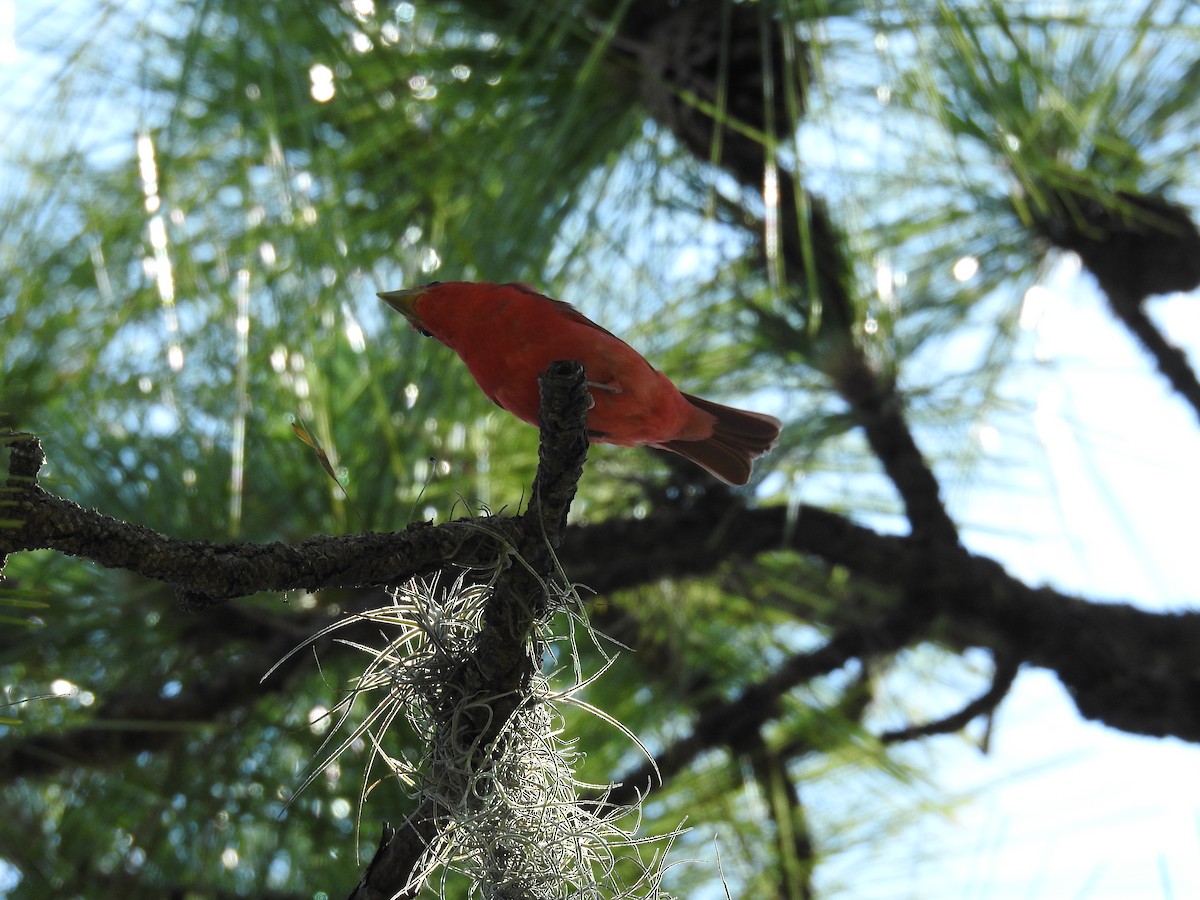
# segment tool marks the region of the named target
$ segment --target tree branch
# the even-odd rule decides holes
[[[798,685],[836,670],[862,654],[894,651],[908,644],[918,627],[916,620],[909,616],[887,616],[879,621],[843,631],[818,650],[793,656],[769,676],[748,686],[732,699],[710,705],[701,715],[690,734],[671,745],[654,760],[621,777],[618,784],[606,795],[592,797],[590,801],[605,809],[615,809],[632,804],[655,780],[661,784],[688,767],[702,752],[716,747],[725,746],[736,752],[752,748],[763,725],[777,717],[781,698]]]
[[[1109,293],[1109,307],[1141,344],[1154,360],[1159,371],[1167,380],[1170,385],[1200,418],[1200,380],[1184,352],[1168,341],[1146,312],[1143,305],[1130,298]]]
[[[517,519],[494,517],[460,520],[437,526],[417,522],[400,532],[315,537],[296,544],[215,543],[172,539],[144,526],[123,522],[46,492],[37,484],[37,475],[46,459],[38,437],[9,436],[11,447],[4,502],[5,518],[16,520],[17,527],[0,529],[0,563],[12,552],[51,549],[172,585],[189,608],[200,609],[234,598],[264,591],[308,590],[393,584],[436,571],[450,558],[465,566],[487,565],[504,545],[520,544],[542,557],[546,543],[559,544],[566,526],[566,516],[586,453],[586,438],[573,439],[567,417],[560,413],[542,433],[553,444],[543,446],[528,515]],[[564,397],[576,388],[566,373],[551,371],[545,378],[555,395]]]
[[[181,678],[182,688],[177,695],[164,696],[158,685],[146,686],[144,672],[131,684],[107,685],[89,724],[62,731],[0,741],[0,783],[9,783],[19,778],[45,778],[76,767],[102,769],[114,766],[140,751],[161,752],[182,737],[195,734],[197,724],[218,722],[240,708],[291,688],[297,676],[306,670],[311,658],[301,653],[289,654],[300,637],[316,633],[354,609],[343,604],[339,616],[309,615],[272,623],[245,615],[235,606],[220,615],[193,619],[205,627],[186,631],[179,639],[200,654],[211,652],[196,647],[213,642],[225,648],[221,664],[209,667],[201,678]],[[365,623],[352,623],[338,633],[338,639],[367,642],[376,629]],[[369,600],[364,596],[358,606],[379,606],[378,595]],[[317,650],[334,640],[330,636],[313,645]],[[272,678],[263,682],[263,672],[272,671]]]
[[[448,558],[472,567],[495,559],[499,546],[519,540],[517,521],[496,517],[460,520],[437,526],[417,522],[400,532],[315,537],[295,544],[216,543],[172,539],[144,526],[123,522],[44,491],[35,478],[45,459],[39,439],[31,437],[12,442],[4,517],[18,521],[16,528],[0,528],[0,562],[13,552],[47,548],[95,562],[105,567],[124,570],[172,585],[189,609],[202,609],[235,597],[266,591],[308,590],[402,583],[412,577],[437,571]]]
[[[816,853],[807,814],[797,785],[788,768],[790,757],[769,747],[760,732],[755,732],[754,739],[746,754],[752,768],[763,801],[772,814],[774,838],[779,868],[779,896],[801,900],[812,900],[817,896],[812,883],[812,877],[816,862]]]
[[[807,77],[795,75],[809,68],[809,51],[782,20],[776,20],[754,5],[733,5],[726,17],[707,15],[703,5],[680,4],[630,12],[619,22],[619,39],[612,46],[614,57],[635,63],[642,70],[639,82],[647,109],[701,162],[712,162],[734,176],[746,190],[761,194],[769,164],[768,145],[789,141],[806,106]],[[958,544],[958,530],[945,508],[936,476],[923,457],[903,413],[903,400],[892,377],[874,365],[855,334],[860,322],[850,291],[853,275],[846,243],[821,200],[803,189],[791,172],[778,167],[778,249],[785,268],[785,287],[805,321],[805,331],[789,349],[812,346],[809,363],[828,374],[866,435],[869,443],[901,498],[915,537],[933,542]],[[763,272],[775,265],[766,255],[765,223],[748,214],[763,247]],[[784,64],[790,49],[794,66]],[[733,123],[750,124],[751,128],[731,127]]]
[[[562,555],[574,578],[603,593],[667,577],[700,577],[729,561],[783,548],[810,554],[868,581],[895,589],[896,613],[921,618],[927,623],[912,639],[936,639],[960,650],[978,646],[1018,662],[1053,670],[1072,695],[1081,714],[1123,731],[1200,741],[1200,660],[1194,650],[1200,643],[1200,612],[1156,613],[1118,602],[1095,603],[1048,588],[1032,588],[1012,576],[998,562],[958,548],[874,532],[828,511],[802,506],[793,520],[785,508],[734,509],[721,516],[710,510],[674,512],[641,520],[611,520],[570,532]],[[628,546],[654,546],[653,558],[629,558],[613,551]]]
[[[456,698],[437,727],[454,732],[458,746],[474,747],[474,757],[459,771],[432,773],[434,780],[451,785],[461,784],[463,792],[481,787],[463,782],[463,773],[486,769],[500,749],[507,724],[514,713],[529,700],[529,684],[538,664],[530,643],[536,624],[552,610],[547,586],[587,452],[586,419],[589,400],[582,365],[556,361],[541,378],[540,437],[539,463],[528,510],[517,519],[515,555],[488,597],[475,649],[457,668],[443,695]],[[397,830],[385,825],[380,845],[349,900],[379,900],[414,896],[419,888],[419,865],[447,817],[437,800],[427,796]]]

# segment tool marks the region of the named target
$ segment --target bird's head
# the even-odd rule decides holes
[[[406,318],[413,329],[426,336],[434,336],[426,327],[418,310],[418,304],[421,297],[440,284],[440,282],[432,282],[418,287],[376,293],[378,297]]]

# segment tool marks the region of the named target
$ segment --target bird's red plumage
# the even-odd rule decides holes
[[[488,398],[525,421],[537,426],[539,410],[538,376],[555,360],[576,360],[583,365],[595,405],[588,413],[588,427],[594,441],[630,446],[650,445],[682,454],[730,484],[744,484],[749,479],[751,460],[770,449],[779,435],[779,422],[770,416],[722,406],[681,393],[666,376],[652,367],[636,350],[565,303],[544,296],[525,285],[453,282],[379,295],[409,319],[413,327],[438,339],[460,356]]]

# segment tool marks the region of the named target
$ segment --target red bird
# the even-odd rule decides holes
[[[379,293],[379,297],[407,318],[415,331],[436,338],[459,355],[485,394],[498,405],[536,427],[539,421],[539,376],[555,360],[575,360],[583,365],[593,405],[587,416],[590,440],[625,446],[650,446],[682,455],[729,485],[747,484],[754,459],[772,449],[780,433],[780,422],[772,416],[724,406],[681,392],[634,349],[566,303],[543,296],[524,284],[433,282],[422,287]]]

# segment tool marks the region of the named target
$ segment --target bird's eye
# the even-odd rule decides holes
[[[433,336],[429,331],[422,328],[417,328],[418,333],[423,336],[428,338]]]
[[[439,281],[431,281],[424,286],[427,287],[431,287],[439,285],[443,283]]]

